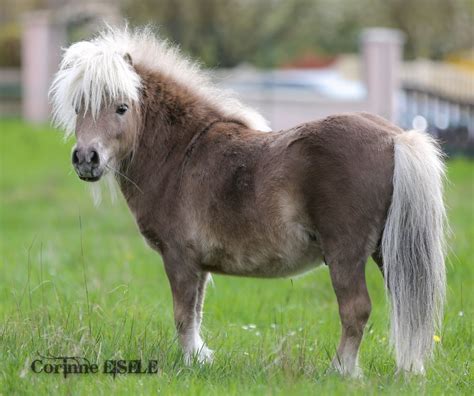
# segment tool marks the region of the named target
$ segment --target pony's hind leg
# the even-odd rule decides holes
[[[337,298],[342,330],[341,337],[337,353],[332,362],[334,368],[342,374],[357,377],[361,376],[362,372],[358,365],[358,351],[363,336],[363,332],[371,311],[371,304],[366,285],[365,274],[365,270],[366,258],[355,260],[350,260],[347,258],[343,257],[330,261],[329,268],[332,282]]]

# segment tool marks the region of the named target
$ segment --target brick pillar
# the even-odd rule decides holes
[[[57,23],[54,19],[52,13],[48,11],[37,11],[23,15],[22,47],[22,115],[25,120],[31,122],[39,123],[48,121],[50,114],[50,107],[48,101],[48,90],[54,74],[57,69],[60,59],[61,53],[60,48],[65,45],[66,37],[65,24]]]
[[[369,111],[377,114],[391,121],[395,121],[398,115],[397,102],[397,96],[400,86],[400,68],[403,54],[404,36],[402,32],[394,29],[380,28],[371,28],[363,31],[361,37],[361,47],[363,58],[364,74],[367,90]]]

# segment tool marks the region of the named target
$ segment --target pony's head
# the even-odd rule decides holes
[[[138,131],[140,78],[133,67],[133,62],[125,47],[118,46],[119,40],[110,40],[103,37],[95,40],[75,43],[65,51],[60,67],[51,87],[51,95],[53,107],[53,119],[57,125],[65,130],[67,135],[75,134],[76,142],[72,154],[72,163],[77,174],[82,180],[97,181],[109,170],[114,170],[118,163],[132,153]]]

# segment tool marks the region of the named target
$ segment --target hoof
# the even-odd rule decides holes
[[[349,377],[355,379],[363,379],[364,375],[362,370],[357,364],[352,367],[346,367],[342,365],[339,361],[333,361],[331,366],[331,370],[345,377]]]
[[[214,352],[210,349],[204,345],[199,350],[192,352],[185,352],[184,359],[186,365],[190,365],[195,361],[196,361],[200,364],[210,364],[213,362],[213,358]]]

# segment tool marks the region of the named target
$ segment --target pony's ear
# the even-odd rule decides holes
[[[125,53],[124,57],[123,55],[124,60],[132,66],[133,66],[133,62],[131,57],[129,53]]]

